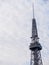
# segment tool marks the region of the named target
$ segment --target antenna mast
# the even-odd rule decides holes
[[[34,17],[34,2],[33,4],[33,19]]]

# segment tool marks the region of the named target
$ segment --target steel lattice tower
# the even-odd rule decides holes
[[[39,44],[39,39],[37,31],[36,20],[34,17],[34,10],[33,8],[33,13],[32,26],[32,35],[31,40],[32,40],[30,44],[29,48],[31,51],[31,60],[30,65],[42,65],[41,52],[40,52],[42,49],[42,47],[40,43]]]

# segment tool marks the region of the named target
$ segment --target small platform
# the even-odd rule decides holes
[[[31,43],[30,46],[30,50],[35,51],[33,50],[39,49],[37,50],[42,50],[42,45],[41,47],[40,43],[36,42],[35,43]]]

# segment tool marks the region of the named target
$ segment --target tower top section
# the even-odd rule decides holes
[[[41,50],[42,48],[42,47],[39,42],[38,33],[37,31],[36,20],[34,16],[34,3],[33,6],[33,13],[32,26],[32,34],[31,41],[32,39],[30,46],[30,50],[34,51],[37,50]]]
[[[32,38],[34,38],[38,37],[37,29],[35,17],[34,19],[33,17],[32,22]]]
[[[37,30],[36,21],[34,13],[34,2],[33,4],[33,14],[32,25],[32,37],[31,38],[39,37],[38,36]]]

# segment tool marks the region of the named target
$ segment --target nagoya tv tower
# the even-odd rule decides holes
[[[32,40],[30,44],[29,48],[31,51],[31,56],[30,65],[44,65],[42,63],[41,52],[40,52],[42,49],[42,47],[40,43],[39,42],[38,32],[37,31],[36,20],[34,16],[34,5],[33,7],[33,13],[32,26],[32,35],[31,40]]]

